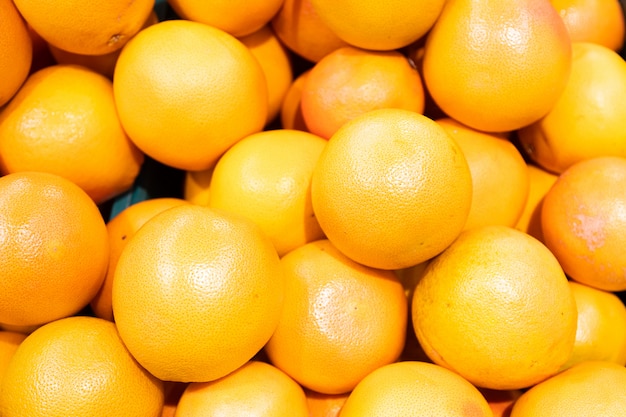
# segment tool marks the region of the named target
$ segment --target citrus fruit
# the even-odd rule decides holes
[[[623,389],[626,383],[626,367],[605,361],[587,361],[570,368],[535,386],[526,392],[516,401],[511,412],[511,417],[529,417],[533,416],[552,417],[567,415],[573,417],[593,416],[598,417],[612,417],[621,415],[626,407],[626,398]]]
[[[186,171],[183,186],[183,196],[185,200],[198,205],[208,206],[210,194],[210,184],[214,168],[214,167],[208,169],[199,171]]]
[[[266,122],[268,124],[274,120],[279,114],[283,99],[287,92],[293,80],[293,72],[290,57],[287,50],[280,41],[269,25],[265,25],[254,33],[238,38],[250,51],[258,61],[266,78],[268,94],[268,108]]]
[[[309,417],[338,417],[342,407],[350,393],[334,394],[326,394],[320,393],[304,388],[309,413]]]
[[[392,50],[404,47],[418,40],[428,32],[438,18],[445,2],[444,0],[424,1],[418,1],[396,0],[384,2],[380,2],[373,0],[344,0],[340,2],[325,0],[311,0],[312,5],[322,21],[340,38],[346,42],[357,47],[372,50]]]
[[[505,226],[484,226],[465,231],[442,253],[429,263],[417,284],[412,298],[412,320],[416,335],[425,352],[433,362],[455,371],[478,387],[503,390],[527,388],[554,375],[569,358],[573,349],[576,334],[577,318],[576,304],[565,275],[554,255],[541,243],[527,234]]]
[[[383,108],[399,108],[421,113],[424,109],[424,92],[420,75],[410,64],[406,57],[397,51],[369,51],[347,46],[331,52],[314,65],[303,83],[301,101],[302,112],[308,131],[328,139],[346,122],[368,111]]]
[[[33,48],[31,39],[27,25],[16,8],[13,0],[2,0],[0,3],[0,13],[3,17],[3,28],[0,34],[0,77],[3,81],[0,85],[0,107],[7,103],[17,91],[28,76],[33,58]]]
[[[18,347],[27,336],[27,334],[14,331],[0,330],[0,386],[9,363]]]
[[[112,80],[116,63],[122,48],[104,54],[94,55],[89,55],[71,52],[65,50],[57,47],[51,44],[47,44],[46,46],[56,63],[66,65],[81,65],[103,75]],[[142,25],[142,29],[158,22],[158,17],[155,11],[153,10]]]
[[[519,141],[529,158],[544,168],[557,174],[562,172],[576,162],[594,157],[605,156],[617,156],[626,157],[626,106],[623,106],[623,98],[626,94],[626,61],[614,51],[606,47],[591,43],[573,42],[572,70],[565,89],[555,104],[543,118],[522,129],[518,133]]]
[[[624,44],[625,30],[625,22],[623,10],[619,0],[550,0],[564,21],[573,42],[591,42],[603,45],[617,52],[621,50]]]
[[[311,62],[317,62],[331,51],[349,45],[335,34],[318,15],[310,0],[284,0],[281,7],[270,23],[277,36],[286,47],[299,56]]]
[[[209,1],[195,0],[168,0],[168,3],[182,19],[199,22],[212,26],[238,37],[245,36],[257,31],[267,24],[278,11],[284,0],[213,0]]]
[[[267,117],[268,98],[267,85],[261,66],[247,47],[230,34],[206,24],[184,20],[166,20],[153,25],[143,30],[129,41],[119,56],[114,74],[114,94],[121,122],[133,142],[143,151],[157,161],[169,166],[185,170],[201,170],[210,168],[226,149],[242,138],[263,128]]]
[[[293,130],[279,129],[253,134],[241,140],[227,151],[215,165],[210,185],[209,207],[235,213],[254,221],[271,240],[280,256],[308,242],[323,238],[324,235],[313,212],[310,194],[312,172],[327,142],[323,139],[310,133]]]
[[[464,226],[470,208],[472,195],[471,173],[461,150],[449,135],[434,121],[415,112],[401,109],[380,109],[367,112],[346,123],[331,137],[321,155],[313,173],[311,193],[314,212],[326,236],[342,252],[359,263],[382,269],[400,269],[418,264],[438,254],[456,238]]]
[[[41,37],[54,46],[75,53],[93,55],[99,55],[109,53],[121,48],[139,31],[151,12],[154,5],[154,0],[140,0],[129,2],[125,0],[114,0],[86,3],[79,0],[55,0],[43,2],[32,0],[14,0],[15,4],[25,19]]]
[[[203,417],[208,415],[263,417],[309,417],[306,400],[302,387],[282,371],[268,363],[251,360],[231,373],[215,381],[190,383],[183,393],[179,401],[176,413],[176,417]]]
[[[164,211],[154,216],[141,227],[127,244],[119,258],[113,281],[112,298],[115,321],[123,341],[138,362],[159,379],[182,382],[204,382],[220,378],[240,367],[254,356],[268,341],[280,319],[284,295],[284,281],[278,255],[271,242],[253,221],[232,214],[190,204],[184,204]]]
[[[114,320],[112,308],[112,301],[111,297],[114,273],[120,256],[124,248],[128,242],[141,226],[153,216],[167,209],[186,203],[184,199],[162,197],[164,198],[154,198],[141,201],[128,206],[106,223],[110,246],[109,264],[104,281],[98,292],[90,302],[90,306],[94,314],[98,317],[112,321]]]
[[[610,291],[619,291],[626,290],[626,260],[623,255],[623,249],[626,244],[626,237],[623,232],[626,225],[624,210],[626,203],[626,158],[616,157],[599,157],[577,163],[561,174],[544,198],[541,214],[541,223],[545,244],[554,254],[570,278],[593,287]]]
[[[0,170],[3,174],[26,171],[41,171],[58,175],[78,184],[98,205],[130,189],[140,170],[144,157],[126,134],[118,117],[111,81],[102,75],[81,66],[65,65],[52,65],[31,75],[11,102],[0,113]]]
[[[618,296],[614,293],[601,290],[573,281],[568,281],[577,304],[578,320],[576,339],[573,352],[570,358],[563,368],[568,368],[583,361],[596,360],[611,361],[623,366],[626,365],[626,308]]]
[[[77,313],[94,297],[105,277],[109,254],[109,244],[105,223],[96,205],[83,190],[68,180],[53,174],[34,172],[7,174],[0,178],[0,268],[3,272],[0,282],[0,323],[22,326],[38,325]]]
[[[381,367],[366,376],[355,388],[347,399],[340,413],[340,417],[366,417],[383,416],[394,417],[417,416],[492,416],[488,403],[476,387],[457,374],[441,366],[425,362],[405,361],[391,364]]]
[[[407,300],[401,283],[392,271],[379,270],[361,265],[349,259],[335,248],[330,241],[323,239],[306,244],[289,252],[280,259],[286,278],[285,303],[277,328],[264,348],[271,362],[306,388],[325,394],[339,394],[349,392],[364,377],[376,368],[397,360],[404,346],[407,318]]]
[[[41,327],[31,334],[20,344],[6,370],[0,393],[0,415],[8,417],[65,417],[70,416],[93,417],[114,414],[132,417],[160,417],[164,396],[162,382],[150,374],[135,361],[122,342],[113,323],[94,317],[74,316],[57,320]]]
[[[297,76],[291,84],[284,97],[281,105],[280,114],[280,126],[285,129],[290,129],[308,131],[302,112],[302,108],[301,103],[303,86],[306,78],[310,72],[310,70],[306,70],[306,71]]]
[[[533,163],[528,163],[527,166],[529,181],[529,185],[528,196],[522,213],[515,227],[517,229],[525,232],[543,242],[543,234],[541,230],[541,209],[545,195],[559,176],[542,168]]]
[[[529,179],[525,160],[519,151],[509,139],[500,135],[478,131],[449,118],[435,120],[455,141],[461,149],[469,166],[472,178],[472,203],[464,229],[481,226],[494,225],[514,226],[522,213],[528,196],[529,188]]]
[[[478,130],[498,132],[515,130],[539,120],[553,107],[565,88],[571,67],[571,42],[565,24],[548,0],[514,0],[506,2],[497,2],[481,0],[448,0],[427,38],[423,60],[423,74],[425,85],[438,107],[449,116],[462,123]]]

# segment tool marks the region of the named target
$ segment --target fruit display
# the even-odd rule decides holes
[[[621,416],[626,413],[626,11],[623,0],[247,0],[109,0],[104,2],[0,0],[0,393],[0,417],[204,417],[209,416],[294,417],[479,417]]]

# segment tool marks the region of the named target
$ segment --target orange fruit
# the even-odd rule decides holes
[[[80,65],[86,67],[111,79],[113,78],[114,71],[117,60],[121,52],[121,48],[115,50],[104,54],[96,55],[88,55],[66,51],[50,44],[46,46],[56,63],[66,65]],[[154,9],[149,15],[141,28],[142,29],[158,22],[158,17]]]
[[[420,76],[404,55],[397,51],[368,51],[348,46],[336,50],[330,53],[313,66],[302,87],[301,106],[305,123],[309,131],[328,139],[346,122],[368,111],[383,108],[399,108],[421,113],[424,109],[424,92]]]
[[[123,0],[113,0],[102,2],[85,3],[79,0],[54,0],[43,3],[35,0],[14,0],[15,4],[25,19],[39,35],[49,43],[59,48],[75,53],[93,55],[100,55],[109,53],[121,48],[139,31],[151,12],[154,5],[154,0],[141,0],[130,2]]]
[[[33,47],[27,24],[23,19],[12,0],[0,0],[0,13],[3,17],[3,28],[0,34],[0,77],[3,81],[0,85],[0,108],[4,105],[11,99],[21,86],[29,73],[33,57]]]
[[[529,187],[528,196],[522,213],[515,227],[517,229],[525,232],[543,242],[543,234],[541,230],[541,209],[545,195],[557,179],[557,175],[546,170],[532,163],[528,163],[527,166],[529,181]]]
[[[416,286],[412,301],[412,320],[416,335],[423,349],[433,362],[455,371],[477,386],[500,390],[519,389],[531,386],[555,374],[570,357],[575,342],[577,314],[576,304],[565,275],[553,254],[540,242],[524,233],[506,226],[484,226],[465,231],[442,253],[430,262]]]
[[[143,30],[130,40],[121,53],[115,69],[113,86],[120,119],[129,136],[137,146],[154,159],[166,165],[185,170],[202,170],[210,168],[226,149],[245,136],[263,129],[267,116],[268,98],[267,85],[261,66],[244,44],[226,32],[205,24],[184,20],[169,20],[160,22]]]
[[[109,244],[105,223],[96,205],[83,190],[68,180],[53,174],[34,172],[7,174],[0,179],[0,268],[3,272],[0,282],[0,323],[21,326],[38,325],[77,313],[88,304],[98,290],[105,276],[109,258]]]
[[[462,416],[491,417],[492,413],[487,402],[478,389],[456,373],[435,364],[415,361],[403,361],[381,367],[366,376],[352,392],[346,401],[340,414],[341,417],[363,417],[386,416],[390,417],[413,416]]]
[[[308,242],[323,238],[324,235],[313,212],[310,194],[310,188],[312,173],[327,141],[310,133],[293,130],[278,129],[257,133],[244,138],[227,151],[215,166],[210,185],[209,207],[241,215],[255,222],[271,240],[280,256]]]
[[[614,157],[599,157],[577,163],[561,174],[544,198],[541,214],[541,223],[545,244],[554,254],[570,278],[593,287],[610,291],[626,291],[626,259],[623,255],[623,249],[626,244],[624,207],[626,203],[626,158]]]
[[[407,302],[402,285],[393,272],[363,266],[351,260],[340,252],[327,240],[320,240],[300,246],[282,257],[281,263],[286,276],[285,304],[277,327],[265,348],[270,361],[306,388],[325,394],[341,394],[352,390],[361,379],[378,367],[396,361],[403,349],[406,330]]]
[[[394,271],[403,285],[409,306],[412,301],[414,288],[424,272],[430,260],[428,260],[408,268]],[[399,360],[406,361],[411,361],[432,362],[420,345],[416,337],[413,326],[407,326],[406,332],[405,345]],[[407,323],[412,323],[411,309],[408,309],[407,319]]]
[[[112,80],[115,66],[121,50],[121,48],[109,53],[100,55],[91,55],[79,54],[66,51],[50,45],[48,47],[55,63],[63,65],[73,65],[85,67],[92,71],[100,74]]]
[[[111,81],[102,75],[80,66],[62,65],[53,65],[31,75],[11,102],[0,113],[0,170],[3,174],[27,171],[41,171],[58,175],[78,184],[98,205],[131,188],[140,170],[145,157],[130,140],[123,129],[117,114]]]
[[[345,0],[341,2],[326,0],[311,0],[315,10],[323,22],[342,39],[348,43],[357,47],[373,50],[392,50],[401,48],[415,42],[427,33],[438,18],[446,0],[427,1],[423,0],[419,1],[396,0],[389,2]]]
[[[346,123],[329,140],[313,172],[311,193],[314,212],[326,236],[342,252],[359,263],[382,269],[401,269],[418,264],[438,254],[456,238],[464,226],[471,205],[472,189],[470,170],[460,148],[441,126],[423,115],[403,109],[381,109],[368,112]]]
[[[151,375],[136,362],[122,342],[113,323],[95,317],[75,316],[54,321],[43,326],[31,334],[20,344],[6,370],[4,381],[0,390],[0,415],[8,417],[50,417],[71,416],[94,417],[112,414],[141,417],[158,417],[163,406],[164,396],[162,382]]]
[[[183,186],[183,196],[185,200],[198,205],[208,206],[210,195],[210,184],[214,168],[213,167],[206,170],[196,171],[186,171]]]
[[[304,390],[306,397],[307,405],[309,413],[309,417],[338,417],[342,407],[350,393],[349,392],[340,394],[325,394],[316,392],[305,388]]]
[[[310,0],[283,0],[283,4],[270,23],[273,30],[284,45],[297,55],[311,62],[317,62],[329,53],[348,44],[337,36],[324,22],[317,13]]]
[[[287,92],[293,80],[293,71],[291,67],[291,61],[287,50],[280,41],[268,24],[257,31],[239,39],[250,51],[258,61],[263,71],[267,82],[268,98],[268,109],[266,123],[268,124],[274,120],[279,114],[283,99]]]
[[[210,1],[192,0],[168,0],[168,4],[173,8],[177,15],[184,19],[203,23],[219,29],[238,37],[245,36],[257,31],[267,24],[278,11],[282,4],[283,0],[241,0],[237,1],[227,0],[214,0]]]
[[[577,42],[590,42],[603,45],[615,51],[620,51],[624,45],[625,29],[625,22],[623,10],[619,0],[551,0],[552,4],[559,13],[568,29],[572,41]]]
[[[569,281],[572,292],[576,301],[578,314],[578,324],[574,349],[570,358],[563,368],[568,368],[583,361],[596,360],[611,361],[623,366],[626,365],[626,308],[620,298],[614,293],[601,290],[573,281]]]
[[[291,84],[283,99],[280,111],[280,126],[285,129],[290,129],[308,131],[308,129],[305,123],[301,105],[302,93],[305,80],[311,70],[306,70],[306,71],[297,76]]]
[[[270,338],[280,319],[284,295],[284,281],[278,256],[271,242],[256,224],[242,217],[191,204],[184,204],[161,212],[146,222],[127,244],[119,258],[113,281],[112,297],[115,320],[122,339],[138,362],[161,380],[184,382],[204,382],[220,378],[240,367],[254,356]]]
[[[266,417],[309,417],[305,395],[302,388],[292,379],[282,371],[268,363],[257,361],[249,361],[231,373],[215,381],[191,383],[182,394],[176,412],[176,417],[235,416]]]
[[[518,135],[521,145],[530,158],[543,168],[559,174],[575,163],[582,160],[602,156],[617,156],[626,157],[626,108],[623,104],[623,98],[626,94],[626,63],[622,57],[610,49],[597,44],[574,42],[572,68],[565,90],[552,108],[543,118],[519,131]]]
[[[524,390],[496,390],[481,388],[478,389],[487,401],[490,407],[494,417],[509,417],[513,406],[516,400],[520,397]]]
[[[110,245],[109,263],[104,281],[98,292],[90,302],[90,306],[94,314],[98,317],[112,321],[114,320],[112,308],[112,293],[113,279],[117,263],[122,252],[128,242],[142,225],[155,215],[170,208],[186,203],[184,199],[162,197],[164,198],[153,198],[135,203],[125,208],[111,219],[106,224]]]
[[[0,386],[9,363],[18,347],[27,336],[27,334],[13,331],[4,330],[0,330]]]
[[[544,116],[554,105],[565,88],[571,65],[571,42],[565,24],[548,0],[513,0],[509,2],[497,2],[481,0],[448,0],[427,38],[423,58],[423,74],[425,85],[436,104],[449,116],[462,123],[478,130],[499,132],[515,130],[532,123]]]
[[[626,399],[623,388],[626,384],[626,367],[609,362],[603,361],[587,361],[562,372],[528,390],[515,403],[511,413],[511,417],[532,417],[536,416],[549,417],[563,416],[576,417],[590,416],[599,417],[611,417],[622,415],[626,407]]]
[[[461,149],[468,163],[472,177],[473,192],[471,208],[465,225],[465,229],[481,226],[494,225],[515,226],[524,209],[529,190],[529,178],[525,160],[519,151],[508,138],[497,134],[481,132],[466,126],[450,118],[435,120],[455,141]]]

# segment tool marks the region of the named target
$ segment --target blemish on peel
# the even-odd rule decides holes
[[[109,46],[113,46],[118,43],[121,39],[123,35],[121,34],[115,34],[108,40],[107,45]]]
[[[584,241],[589,251],[593,251],[601,247],[605,244],[606,236],[604,228],[605,224],[604,220],[600,218],[583,214],[578,214],[574,216],[575,220],[572,226],[572,230],[576,237],[577,237]]]

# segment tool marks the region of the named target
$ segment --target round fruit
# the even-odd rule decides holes
[[[545,169],[559,174],[575,163],[589,158],[605,156],[617,156],[626,157],[626,108],[623,104],[623,99],[626,95],[626,63],[620,55],[608,48],[597,44],[574,42],[572,68],[564,91],[545,117],[522,129],[518,133],[520,144],[530,158]]]
[[[112,321],[114,320],[112,308],[112,293],[113,279],[118,260],[123,250],[128,242],[141,226],[155,215],[167,209],[186,203],[186,201],[178,198],[155,198],[141,201],[127,207],[110,220],[106,225],[109,237],[110,247],[109,265],[105,279],[96,296],[91,300],[90,305],[93,311],[96,316],[102,318]]]
[[[123,129],[118,115],[111,81],[104,76],[84,67],[71,65],[53,65],[40,70],[29,77],[15,97],[0,113],[0,169],[3,174],[27,171],[40,171],[59,175],[79,185],[98,205],[130,189],[138,174],[145,157],[131,141]]]
[[[0,323],[22,326],[38,325],[75,314],[88,304],[98,291],[106,274],[109,256],[109,242],[104,220],[92,199],[80,188],[72,182],[56,175],[37,172],[26,172],[6,175],[0,178],[0,268],[3,272],[0,278]]]
[[[626,206],[626,158],[616,157],[599,157],[577,163],[561,174],[544,198],[541,214],[541,223],[545,244],[554,254],[570,278],[593,287],[610,291],[626,291],[626,259],[623,255],[623,249],[626,244],[624,207]]]
[[[472,191],[471,175],[466,161],[458,145],[437,123],[418,113],[400,109],[380,109],[365,113],[342,126],[330,139],[321,156],[313,173],[311,193],[314,212],[326,236],[340,251],[359,263],[380,269],[399,269],[415,265],[438,254],[456,238],[464,226],[471,205]]]
[[[52,0],[43,2],[35,0],[14,0],[15,4],[28,23],[43,39],[59,48],[75,53],[91,55],[100,55],[109,53],[121,48],[139,31],[151,12],[154,5],[154,0],[138,0],[130,2],[126,0],[110,0],[99,2],[86,2],[79,0]]]
[[[472,177],[473,192],[471,208],[464,229],[489,225],[495,225],[514,226],[522,213],[528,196],[529,186],[529,179],[526,163],[519,151],[511,141],[505,136],[478,131],[468,127],[450,118],[445,118],[435,120],[455,141],[461,149],[468,163]]]
[[[548,0],[515,0],[504,2],[484,0],[448,0],[426,40],[423,61],[423,75],[426,87],[438,107],[449,116],[462,123],[478,130],[497,132],[516,130],[540,119],[552,108],[565,88],[571,67],[571,43],[567,29],[561,18]]]
[[[127,244],[119,258],[113,281],[112,297],[115,320],[122,339],[138,362],[161,380],[185,382],[204,382],[221,378],[246,363],[265,345],[276,328],[282,310],[284,295],[284,281],[279,258],[271,242],[252,221],[232,214],[190,204],[184,204],[161,212],[146,222]]]
[[[598,289],[572,281],[568,281],[576,301],[578,314],[578,321],[575,345],[572,355],[563,368],[568,368],[583,361],[595,360],[610,361],[622,366],[626,365],[626,307],[616,294]]]
[[[445,0],[422,0],[418,1],[396,0],[382,2],[375,0],[344,0],[340,2],[329,0],[310,0],[320,18],[337,36],[353,46],[371,50],[392,50],[404,47],[418,40],[428,32],[438,18],[444,4]]]
[[[237,37],[245,36],[257,31],[267,24],[278,11],[284,0],[168,0],[168,4],[173,8],[177,15],[184,19],[202,23],[220,29]]]
[[[413,327],[421,346],[432,361],[455,371],[477,386],[502,390],[526,388],[554,375],[568,361],[574,346],[577,323],[576,304],[565,275],[554,255],[540,242],[524,233],[506,226],[484,226],[465,231],[442,253],[428,264],[414,290],[412,304]]]
[[[370,51],[348,46],[335,50],[323,58],[312,68],[303,85],[301,103],[304,120],[309,131],[327,139],[331,137],[343,124],[357,116],[372,110],[383,108],[400,108],[420,113],[424,112],[424,90],[420,76],[404,55],[397,51]]]
[[[205,24],[186,20],[169,20],[160,22],[143,30],[130,41],[119,56],[115,70],[113,86],[120,119],[131,140],[145,153],[163,164],[185,170],[201,170],[210,168],[223,152],[243,137],[261,130],[266,123],[268,104],[267,83],[261,66],[247,47],[240,41],[223,31]]]
[[[334,394],[349,392],[364,377],[378,367],[396,361],[399,357],[404,345],[407,319],[407,301],[402,284],[392,271],[380,270],[364,266],[352,261],[340,252],[327,240],[319,240],[299,247],[282,257],[281,262],[286,275],[285,303],[280,321],[265,349],[271,362],[305,387],[321,393]]]
[[[340,413],[341,417],[372,417],[381,416],[394,417],[417,416],[462,416],[491,417],[492,413],[487,402],[477,388],[456,373],[435,364],[413,361],[405,361],[384,366],[372,372],[359,383],[348,397]]]
[[[302,387],[282,371],[268,363],[252,360],[226,376],[215,381],[205,382],[197,382],[189,384],[180,398],[176,411],[176,416],[183,417],[228,416],[273,417],[309,417],[305,395]]]
[[[114,414],[132,417],[159,417],[163,406],[164,395],[162,382],[143,369],[130,354],[121,340],[113,323],[95,317],[75,316],[54,321],[41,327],[28,336],[17,349],[6,371],[0,394],[0,415],[7,417],[65,417],[70,416],[93,417]]]
[[[626,367],[614,363],[603,361],[587,361],[568,369],[533,387],[518,398],[512,409],[510,417],[554,417],[567,415],[569,417],[584,417],[588,416],[601,417],[614,417],[622,414],[626,407],[626,399],[623,388],[626,384]]]
[[[310,133],[293,130],[277,129],[253,134],[243,139],[232,147],[223,155],[215,166],[210,184],[209,207],[231,212],[245,217],[255,222],[271,240],[280,256],[308,242],[323,238],[323,233],[313,212],[310,194],[311,176],[317,162],[327,142],[323,139]]]
[[[0,30],[0,79],[2,79],[2,83],[0,83],[0,107],[7,103],[14,95],[28,76],[33,56],[33,48],[31,39],[27,25],[16,8],[13,0],[0,0],[0,14],[3,18],[2,32]]]

